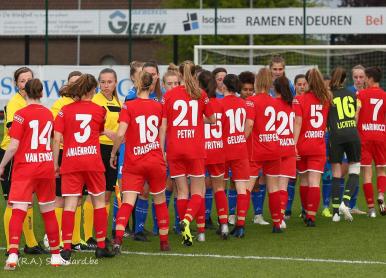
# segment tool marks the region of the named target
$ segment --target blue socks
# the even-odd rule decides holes
[[[322,179],[322,188],[323,202],[323,206],[324,208],[328,208],[330,205],[331,194],[332,180],[330,179]]]
[[[115,231],[116,225],[116,216],[119,209],[118,205],[118,201],[116,195],[114,195],[113,209],[112,226],[112,231]]]
[[[285,213],[289,215],[290,215],[292,211],[292,207],[295,195],[295,190],[296,180],[289,179],[287,190],[288,194],[288,200],[286,209]]]
[[[235,215],[236,210],[237,198],[237,193],[236,189],[228,189],[228,199],[229,215]]]
[[[174,211],[175,221],[174,225],[176,233],[179,234],[180,234],[180,230],[179,223],[180,221],[177,209],[177,199],[175,196],[174,201]]]
[[[213,200],[213,192],[212,188],[207,188],[205,194],[205,219],[208,221],[211,215]]]
[[[266,185],[264,184],[259,184],[258,198],[257,203],[257,207],[255,211],[259,213],[255,213],[258,214],[263,214],[263,210],[265,197],[266,193]]]
[[[135,233],[143,232],[144,230],[144,225],[147,217],[148,209],[148,200],[143,200],[138,198],[136,203],[135,212]]]
[[[350,200],[349,205],[350,209],[352,209],[357,206],[356,205],[359,189],[359,186],[357,185],[355,189],[354,193]]]
[[[165,190],[166,202],[168,208],[169,206],[170,201],[173,191],[167,190]]]

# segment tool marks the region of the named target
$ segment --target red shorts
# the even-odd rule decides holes
[[[238,160],[234,160],[226,161],[225,166],[225,172],[224,179],[228,179],[229,177],[229,169],[231,170],[232,174],[232,180],[235,181],[249,181],[250,177],[249,172],[249,160],[247,159],[236,159]]]
[[[380,141],[362,141],[361,146],[361,166],[372,166],[372,161],[374,160],[376,167],[385,167],[386,165],[386,145],[384,142]]]
[[[186,159],[184,160],[168,160],[168,164],[171,178],[174,178],[184,176],[201,177],[205,177],[205,159]]]
[[[150,155],[132,164],[125,166],[122,176],[122,192],[134,192],[140,194],[143,192],[145,182],[147,182],[149,186],[149,190],[150,194],[158,194],[163,192],[166,188],[166,181],[167,177],[166,172],[166,164],[161,154],[159,155]]]
[[[40,205],[54,203],[55,201],[56,193],[55,195],[56,189],[55,180],[54,178],[50,179],[42,178],[34,178],[36,179],[12,180],[12,183],[8,200],[9,203],[32,203],[33,197],[33,193],[36,193],[37,198]]]
[[[219,177],[224,176],[225,170],[225,165],[224,163],[220,163],[218,164],[208,164],[206,165],[206,169],[211,177],[215,178]]]
[[[301,156],[300,160],[297,160],[297,169],[299,173],[304,173],[310,171],[315,172],[319,172],[323,174],[326,161],[326,156],[320,155],[316,156],[312,155],[307,155],[309,156]]]
[[[296,156],[292,155],[294,156],[291,156],[281,157],[280,171],[280,175],[281,177],[294,178],[292,179],[296,178]]]
[[[256,161],[250,161],[250,176],[251,178],[255,178],[259,177],[259,173],[261,169],[263,175],[273,176],[277,176],[280,174],[281,162],[281,161],[282,160],[278,159],[276,160]]]
[[[85,184],[89,195],[97,196],[105,193],[106,189],[106,182],[104,172],[90,171],[81,171],[79,172],[65,173],[61,175],[62,187],[62,197],[69,196],[82,196],[83,187]]]

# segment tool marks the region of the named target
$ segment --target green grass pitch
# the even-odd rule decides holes
[[[182,246],[180,238],[171,231],[170,240],[172,252],[159,254],[159,238],[150,236],[150,242],[136,242],[131,239],[124,239],[123,254],[112,259],[95,260],[93,253],[74,253],[73,258],[77,264],[64,267],[54,268],[46,264],[47,255],[35,256],[23,255],[19,267],[11,273],[0,270],[0,277],[79,277],[266,277],[386,277],[386,253],[384,249],[386,245],[386,217],[377,216],[374,220],[365,216],[354,216],[354,221],[350,223],[344,221],[337,223],[318,215],[315,228],[306,228],[298,216],[300,212],[298,186],[292,218],[287,223],[287,230],[282,234],[271,234],[271,226],[258,226],[251,223],[252,211],[247,216],[246,237],[242,239],[230,239],[224,242],[216,235],[214,230],[207,230],[205,243],[196,242],[189,248]],[[5,238],[3,230],[3,222],[1,217],[0,224],[0,268],[5,260]],[[38,240],[43,238],[43,224],[40,216],[35,208],[35,233]],[[359,208],[366,209],[362,190],[358,200]],[[0,197],[0,214],[3,215],[5,205],[4,200]],[[149,213],[146,228],[151,231],[151,213]],[[265,206],[265,218],[270,220],[269,209]],[[173,210],[170,209],[171,223],[173,223]],[[213,208],[213,219],[215,219],[215,208]]]

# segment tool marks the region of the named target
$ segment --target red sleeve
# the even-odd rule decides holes
[[[22,139],[25,128],[25,120],[23,116],[17,113],[15,113],[9,135],[11,136],[9,137],[16,139],[20,141]]]
[[[162,99],[161,101],[162,107],[162,118],[167,118],[167,108],[166,99],[167,101],[166,97],[168,94],[166,93]]]
[[[120,110],[119,118],[118,122],[124,122],[129,124],[130,122],[130,117],[128,109],[126,104],[125,103],[122,107],[121,112]]]
[[[63,109],[61,109],[58,114],[56,118],[55,117],[54,127],[54,131],[55,131],[59,132],[63,134],[64,130],[64,113]]]
[[[302,117],[303,115],[302,106],[301,108],[300,99],[297,97],[296,96],[293,100],[293,108],[296,116],[298,116]]]
[[[253,100],[248,98],[246,101],[246,113],[247,113],[246,117],[247,119],[255,121],[256,112],[255,111],[255,105],[253,101]]]
[[[102,107],[99,107],[103,109],[101,109],[102,119],[100,127],[100,131],[101,133],[105,130],[104,126],[105,126],[106,117],[106,113],[107,113],[106,109]]]
[[[201,101],[203,102],[204,106],[204,113],[206,117],[209,117],[213,115],[214,113],[212,105],[209,100],[208,96],[207,95],[203,90],[202,92]]]

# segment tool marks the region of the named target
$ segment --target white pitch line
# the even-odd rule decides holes
[[[292,261],[312,263],[326,263],[347,264],[370,265],[386,265],[386,262],[382,261],[354,260],[343,259],[342,260],[336,259],[307,258],[286,257],[268,256],[239,256],[231,255],[209,254],[204,254],[182,253],[154,252],[149,252],[125,251],[121,251],[121,254],[129,255],[152,256],[178,257],[202,258],[225,259],[255,260],[265,260],[288,261]],[[77,253],[94,253],[93,249],[74,252]],[[0,247],[0,250],[5,250],[5,247]]]

